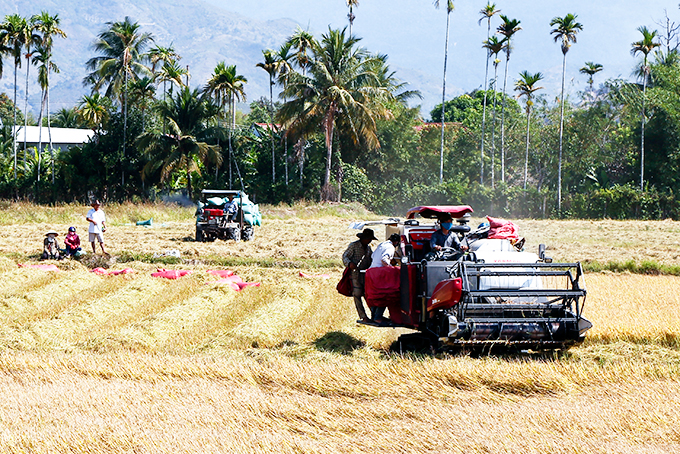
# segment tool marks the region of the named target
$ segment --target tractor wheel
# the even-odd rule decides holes
[[[391,345],[390,350],[393,352],[401,354],[406,353],[435,354],[436,350],[436,341],[425,335],[420,333],[414,333],[412,334],[406,334],[402,335]]]
[[[254,230],[252,226],[245,226],[242,232],[241,239],[244,241],[249,241],[253,238],[254,234]]]
[[[203,230],[201,228],[197,226],[196,229],[196,242],[203,242],[204,240]]]

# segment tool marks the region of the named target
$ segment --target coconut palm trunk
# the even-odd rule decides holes
[[[505,183],[505,115],[506,99],[507,79],[508,75],[509,53],[509,47],[506,56],[506,60],[504,80],[503,91],[503,95],[501,109],[501,126],[500,124],[501,132],[501,181]]]
[[[38,121],[39,132],[38,136],[38,166],[37,181],[40,182],[41,165],[43,148],[42,135],[42,124],[43,114],[45,106],[46,100],[46,89],[43,89],[41,95],[41,103]]]
[[[483,108],[482,129],[480,145],[480,184],[483,185],[484,183],[484,158],[485,136],[486,114],[487,102],[488,80],[489,63],[490,55],[490,50],[487,54],[485,73],[484,93]]]
[[[559,141],[558,164],[558,212],[561,212],[562,188],[562,168],[563,146],[564,109],[564,93],[566,70],[566,53],[563,53],[563,66],[561,86],[560,116]]]
[[[447,6],[446,34],[445,43],[444,67],[443,71],[442,94],[441,128],[441,136],[440,159],[440,184],[444,183],[443,182],[444,154],[445,123],[445,104],[446,82],[446,75],[448,51],[449,30],[450,14],[450,10]]]
[[[14,170],[14,176],[15,186],[16,188],[17,172],[17,145],[16,140],[17,134],[16,127],[17,107],[16,109],[17,95],[17,71],[18,63],[15,62],[14,79],[14,96],[13,109],[14,113],[13,118],[13,136]]]
[[[640,190],[644,192],[644,176],[645,142],[645,129],[646,119],[645,110],[646,96],[647,76],[647,72],[646,57],[645,59],[645,63],[643,85],[642,113],[641,130],[641,152],[640,185]]]
[[[274,83],[272,74],[270,74],[270,107],[269,111],[270,117],[270,137],[272,152],[272,183],[275,183],[275,177],[276,173],[275,168],[275,155],[274,132],[274,123],[273,114],[274,110],[273,103],[273,87]]]
[[[27,171],[27,138],[28,114],[28,104],[29,82],[30,56],[30,52],[31,51],[27,50],[26,59],[27,64],[26,71],[26,82],[25,97],[24,120],[24,136],[23,151],[24,149],[23,158],[24,170]]]
[[[495,188],[495,160],[496,144],[495,140],[496,136],[495,134],[495,130],[497,119],[497,94],[496,90],[497,80],[497,73],[498,65],[494,63],[494,81],[492,85],[493,87],[493,96],[494,100],[493,105],[493,112],[491,146],[491,185],[492,189]]]

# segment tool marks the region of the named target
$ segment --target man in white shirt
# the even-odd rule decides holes
[[[238,211],[238,203],[234,199],[234,195],[228,193],[228,201],[224,207],[224,214],[226,215],[229,222],[234,222]]]
[[[372,255],[372,262],[370,268],[390,266],[396,252],[396,248],[400,242],[400,235],[394,232],[387,241],[381,242]]]
[[[92,207],[86,215],[86,219],[89,223],[89,227],[88,231],[89,235],[89,240],[92,246],[93,254],[96,254],[95,240],[99,242],[103,254],[108,255],[104,248],[104,241],[103,234],[106,230],[105,221],[106,221],[106,217],[104,213],[100,208],[100,204],[99,200],[94,200],[92,203]]]

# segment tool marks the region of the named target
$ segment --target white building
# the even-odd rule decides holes
[[[25,139],[28,147],[37,147],[41,139],[42,140],[43,150],[48,150],[50,141],[50,129],[51,131],[51,138],[52,145],[55,150],[60,149],[64,151],[74,146],[78,146],[88,142],[94,134],[94,130],[86,129],[64,128],[57,128],[53,127],[49,129],[47,127],[29,126],[25,128],[17,125],[15,130],[17,135],[17,148],[22,148]]]

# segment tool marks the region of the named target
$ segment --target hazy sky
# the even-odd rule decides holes
[[[548,1],[540,2],[499,0],[495,2],[505,15],[521,20],[522,31],[517,33],[510,62],[508,86],[512,84],[520,71],[541,72],[546,76],[544,94],[553,97],[559,93],[562,58],[559,45],[554,43],[550,34],[550,19],[572,12],[585,27],[567,56],[568,88],[573,92],[585,89],[586,77],[577,72],[587,60],[601,63],[605,69],[596,78],[596,83],[615,77],[629,77],[636,60],[630,53],[631,43],[639,39],[637,28],[642,25],[662,30],[660,24],[666,8],[671,19],[680,22],[679,3],[659,0],[604,2],[592,0],[573,0],[569,2]],[[441,95],[441,85],[446,18],[445,9],[435,9],[431,0],[359,0],[352,32],[363,38],[362,45],[371,51],[388,54],[393,68],[399,77],[421,90],[426,97],[423,106],[426,114]],[[480,87],[484,79],[485,51],[480,47],[487,34],[486,22],[478,26],[479,12],[487,1],[457,1],[451,17],[447,90],[447,98]],[[225,9],[259,20],[289,18],[318,35],[331,27],[335,28],[347,25],[347,9],[345,0],[203,0]],[[496,16],[492,23],[492,33],[500,21]],[[504,62],[499,68],[501,79]]]

